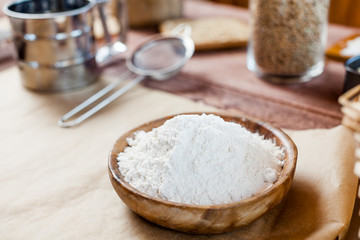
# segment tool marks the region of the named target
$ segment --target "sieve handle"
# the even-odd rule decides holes
[[[123,87],[118,90],[85,113],[73,120],[67,121],[81,111],[104,96],[112,90],[117,86],[123,81],[129,78],[133,74],[129,71],[125,73],[118,79],[107,86],[76,107],[67,113],[58,120],[58,126],[66,128],[75,126],[82,122],[109,104],[122,95],[135,86],[145,78],[144,76],[138,76]]]

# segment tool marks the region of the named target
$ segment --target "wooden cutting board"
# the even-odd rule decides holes
[[[341,51],[347,47],[347,42],[350,40],[352,40],[358,37],[360,37],[360,33],[356,33],[342,39],[338,41],[327,49],[326,52],[326,56],[332,59],[345,62],[347,60],[353,56],[349,56],[343,55],[341,53]]]

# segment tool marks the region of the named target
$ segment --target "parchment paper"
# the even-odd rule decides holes
[[[295,178],[291,189],[286,199],[276,208],[258,220],[236,232],[211,236],[195,236],[177,232],[157,226],[139,217],[128,209],[117,196],[110,183],[107,171],[108,152],[115,141],[122,133],[144,122],[171,114],[194,111],[215,111],[213,108],[162,92],[147,89],[139,86],[112,104],[81,126],[69,129],[60,128],[56,124],[57,119],[104,85],[105,80],[84,89],[65,93],[47,94],[31,92],[21,86],[18,74],[15,67],[0,73],[0,114],[1,118],[0,131],[0,239],[135,239],[139,240],[160,239],[334,239],[338,236],[343,237],[351,217],[356,192],[357,178],[352,174],[353,166],[354,142],[350,131],[341,126],[327,130],[287,131],[298,146],[299,155]]]

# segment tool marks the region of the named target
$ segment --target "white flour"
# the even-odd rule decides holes
[[[360,54],[360,37],[357,37],[357,38],[350,40],[349,39],[346,43],[346,47],[340,51],[340,54],[346,56],[355,56]]]
[[[152,196],[175,202],[200,205],[213,205],[234,202],[251,196],[255,193],[270,186],[278,177],[283,165],[283,151],[270,140],[266,140],[261,136],[251,133],[238,124],[227,122],[215,115],[202,115],[181,115],[166,121],[163,125],[148,132],[141,131],[136,133],[134,139],[127,138],[129,146],[118,157],[119,168],[128,183],[137,189]]]

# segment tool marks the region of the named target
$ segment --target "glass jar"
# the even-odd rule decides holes
[[[151,26],[156,25],[167,19],[178,18],[182,16],[183,0],[128,0],[128,13],[129,23],[131,27],[140,27]]]
[[[262,78],[269,81],[279,83],[295,83],[308,81],[322,73],[324,69],[324,56],[326,44],[328,19],[329,0],[250,0],[251,24],[251,35],[248,47],[247,64],[248,68]]]

